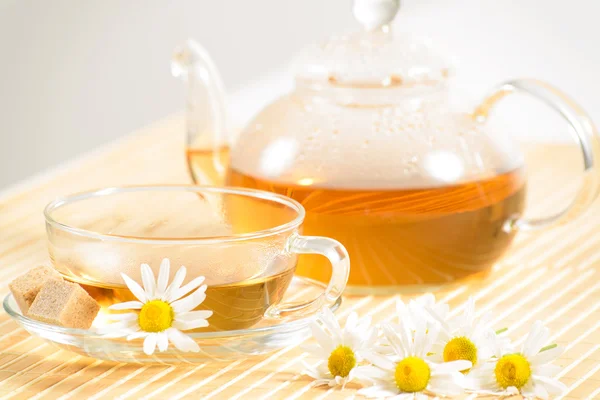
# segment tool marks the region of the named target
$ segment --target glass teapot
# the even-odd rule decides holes
[[[597,165],[600,143],[596,129],[584,111],[558,89],[538,80],[514,80],[497,85],[475,110],[458,112],[450,105],[448,85],[451,69],[428,45],[406,36],[394,36],[389,25],[398,10],[399,0],[355,0],[353,13],[364,29],[357,34],[333,37],[302,52],[294,65],[295,88],[260,111],[229,148],[222,81],[207,52],[198,45],[190,41],[176,51],[172,65],[174,75],[185,78],[189,87],[187,112],[188,163],[196,182],[255,188],[286,195],[300,202],[306,210],[304,234],[329,236],[343,243],[350,253],[351,269],[347,290],[356,293],[378,293],[409,289],[426,290],[488,269],[508,248],[516,232],[537,230],[569,221],[584,211],[599,194],[599,169]],[[557,111],[569,124],[583,154],[584,170],[582,187],[569,207],[548,217],[530,220],[523,217],[526,186],[522,153],[505,135],[492,134],[485,124],[494,106],[508,94],[524,91]],[[326,259],[308,255],[299,260],[297,273],[327,283],[330,273]]]

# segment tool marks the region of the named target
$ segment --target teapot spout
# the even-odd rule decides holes
[[[227,126],[227,112],[225,100],[225,88],[221,77],[213,61],[204,48],[193,40],[189,39],[184,43],[176,48],[172,58],[171,69],[173,76],[182,80],[187,85],[186,116],[186,143],[188,151],[188,165],[196,183],[213,185],[222,183],[226,168],[230,135]],[[204,162],[202,166],[195,165],[196,156],[205,157],[210,156],[209,163]]]

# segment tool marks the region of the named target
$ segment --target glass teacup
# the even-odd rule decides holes
[[[349,262],[346,250],[340,243],[330,238],[300,235],[305,213],[299,202],[280,195],[248,189],[189,186],[149,186],[112,188],[78,194],[52,201],[45,209],[46,224],[50,257],[54,266],[66,279],[79,283],[103,306],[134,299],[124,284],[121,272],[141,283],[140,264],[149,263],[156,277],[162,259],[169,258],[171,265],[170,281],[179,267],[183,265],[188,269],[185,283],[199,276],[206,276],[207,298],[198,308],[213,310],[208,330],[242,329],[254,325],[264,317],[277,318],[313,312],[316,308],[336,302],[345,288],[349,272]],[[317,298],[294,304],[280,303],[293,277],[299,253],[322,254],[333,264],[331,278],[325,291]]]

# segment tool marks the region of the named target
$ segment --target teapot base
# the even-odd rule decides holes
[[[443,283],[417,284],[371,286],[365,285],[348,285],[344,291],[344,295],[349,297],[358,296],[382,296],[405,295],[415,295],[429,293],[451,292],[455,290],[459,290],[469,284],[484,280],[491,273],[492,267],[487,270],[481,271],[464,278],[449,282]]]

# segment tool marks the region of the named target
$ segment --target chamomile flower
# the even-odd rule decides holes
[[[560,371],[560,367],[550,364],[554,360],[559,357],[563,350],[555,345],[544,347],[549,337],[549,331],[541,321],[537,321],[532,328],[520,351],[516,352],[512,349],[505,349],[497,348],[495,358],[489,362],[480,364],[469,373],[468,387],[477,393],[504,396],[520,394],[526,398],[535,398],[548,399],[550,395],[557,395],[566,390],[566,386],[553,377]]]
[[[141,272],[143,287],[126,275],[122,274],[123,279],[130,291],[138,300],[114,304],[108,308],[112,310],[132,310],[132,312],[119,314],[111,314],[110,319],[114,322],[107,327],[107,336],[116,337],[126,336],[128,340],[144,338],[143,349],[144,353],[152,355],[157,347],[161,352],[166,351],[170,342],[179,350],[185,352],[199,352],[199,346],[193,339],[180,331],[199,328],[208,326],[207,318],[212,315],[212,311],[205,310],[197,311],[191,311],[203,302],[206,297],[206,285],[202,285],[205,279],[201,276],[194,279],[185,285],[181,287],[186,275],[186,268],[182,266],[176,273],[172,283],[168,285],[170,263],[168,259],[164,259],[161,264],[157,281],[148,263],[141,265]]]
[[[318,319],[322,325],[315,321],[311,325],[312,334],[319,344],[302,346],[304,350],[321,359],[322,363],[315,368],[305,363],[305,374],[315,379],[315,386],[327,384],[332,387],[341,385],[343,387],[354,378],[354,372],[362,358],[363,351],[367,350],[376,337],[377,331],[370,326],[371,322],[370,316],[359,320],[356,313],[352,313],[348,316],[344,329],[340,327],[332,311],[328,308],[324,308],[320,311]]]
[[[480,318],[475,317],[475,300],[470,296],[463,314],[444,322],[435,311],[427,307],[427,311],[438,320],[441,328],[436,342],[432,347],[432,359],[437,362],[445,362],[459,360],[468,360],[475,366],[478,362],[482,362],[487,360],[494,355],[494,348],[498,343],[505,347],[505,342],[501,339],[497,337],[493,329],[486,327],[491,318],[489,314],[484,315]],[[465,373],[469,371],[462,371]]]
[[[440,363],[435,363],[427,357],[439,331],[435,325],[427,331],[414,331],[405,324],[394,325],[388,324],[383,326],[383,331],[394,351],[394,355],[387,355],[376,353],[365,353],[365,358],[374,365],[358,367],[355,375],[364,382],[372,382],[372,386],[359,390],[359,394],[373,398],[414,399],[425,399],[428,395],[443,396],[457,395],[464,392],[462,384],[464,377],[459,371],[471,368],[471,362],[462,360]]]

